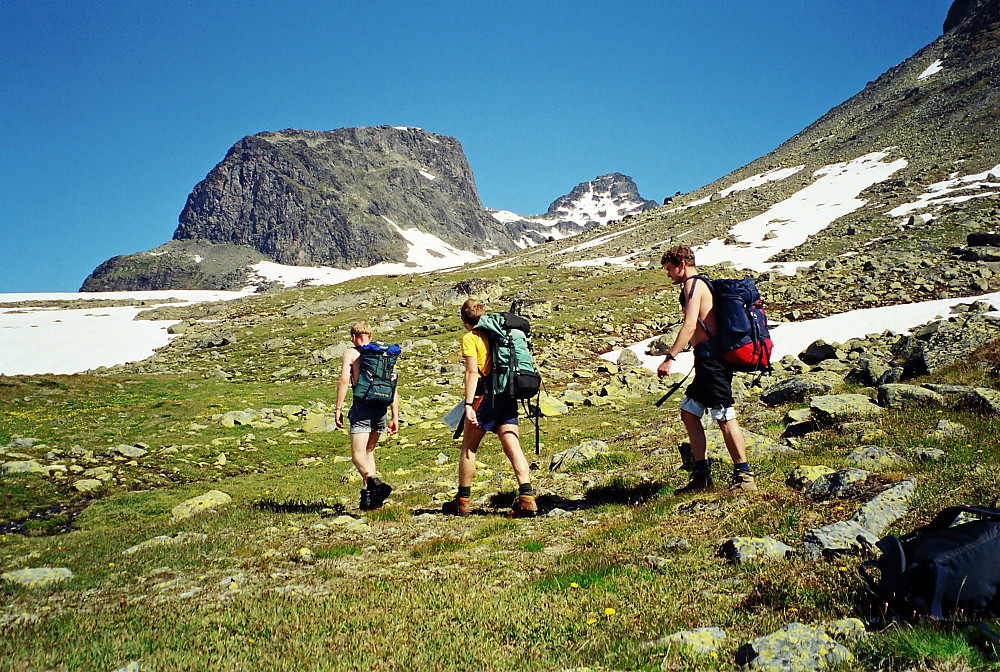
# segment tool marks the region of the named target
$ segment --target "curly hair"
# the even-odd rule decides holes
[[[677,245],[665,251],[661,259],[661,266],[665,265],[669,263],[675,266],[680,266],[682,261],[689,266],[695,266],[695,261],[694,252],[689,246],[683,245]]]

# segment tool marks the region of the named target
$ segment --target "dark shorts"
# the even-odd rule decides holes
[[[696,356],[694,365],[695,377],[686,390],[686,396],[698,402],[707,409],[725,408],[732,407],[734,403],[732,392],[732,381],[734,370],[720,357],[702,357]]]
[[[352,404],[348,414],[348,419],[351,434],[366,433],[381,433],[387,430],[388,407],[380,404],[369,404],[363,401],[357,401]]]
[[[493,395],[486,395],[482,399],[476,413],[477,419],[482,430],[496,433],[502,425],[518,425],[518,409],[516,400],[506,397],[497,397]]]

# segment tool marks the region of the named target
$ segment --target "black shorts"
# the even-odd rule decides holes
[[[720,357],[696,357],[694,366],[695,378],[686,390],[686,396],[698,402],[707,408],[723,408],[733,406],[732,381],[734,370]]]

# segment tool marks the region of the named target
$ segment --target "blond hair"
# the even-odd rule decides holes
[[[367,322],[357,322],[350,327],[350,333],[351,337],[366,335],[370,337],[372,336],[372,330]]]

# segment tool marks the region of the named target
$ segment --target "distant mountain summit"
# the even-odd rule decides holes
[[[237,142],[189,195],[171,241],[150,251],[114,257],[100,265],[84,282],[82,291],[154,289],[236,289],[270,280],[265,262],[291,266],[349,270],[381,268],[383,273],[444,267],[507,252],[555,237],[560,238],[656,205],[640,198],[633,180],[616,172],[579,185],[571,193],[554,201],[545,216],[501,218],[481,205],[471,170],[458,140],[411,127],[378,126],[325,131],[287,130],[250,135]]]
[[[611,173],[579,184],[569,194],[560,197],[551,203],[546,213],[537,215],[523,215],[504,210],[489,210],[493,217],[507,225],[519,247],[532,246],[548,240],[564,238],[613,221],[658,207],[659,203],[641,198],[633,179],[620,173]]]
[[[399,230],[414,227],[460,249],[484,253],[512,249],[510,237],[482,208],[470,168],[458,140],[415,128],[383,126],[341,129],[327,132],[292,130],[265,132],[243,138],[192,192],[180,217],[174,240],[196,239],[250,246],[282,264],[320,265],[347,268],[407,260],[407,244]]]

